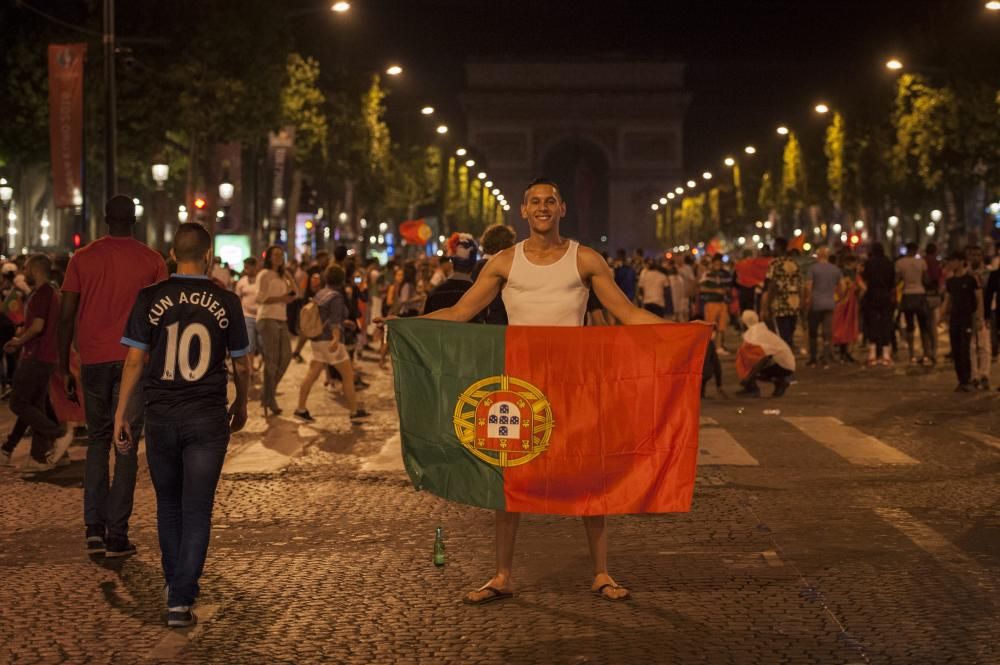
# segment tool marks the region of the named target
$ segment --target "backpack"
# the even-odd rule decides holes
[[[319,307],[314,300],[309,300],[301,309],[299,314],[298,325],[298,333],[308,339],[314,339],[320,336],[323,332],[324,326]]]

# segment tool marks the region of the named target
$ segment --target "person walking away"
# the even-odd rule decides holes
[[[938,341],[938,332],[945,281],[944,271],[941,263],[938,259],[938,246],[934,243],[928,243],[922,256],[927,264],[928,268],[928,282],[925,286],[927,295],[929,326],[931,333],[930,337],[931,345],[930,356],[936,364]]]
[[[990,367],[992,360],[991,337],[988,319],[984,315],[985,309],[983,306],[977,325],[973,327],[970,357],[971,363],[972,385],[981,390],[988,391],[990,387]],[[989,278],[989,269],[984,260],[984,254],[982,248],[977,245],[971,245],[965,248],[968,265],[968,274],[975,278],[977,282],[981,298],[983,297]]]
[[[925,283],[929,282],[927,261],[917,255],[919,250],[917,242],[908,242],[905,247],[907,253],[896,261],[895,270],[897,285],[902,287],[902,295],[900,303],[900,310],[904,316],[906,327],[906,338],[909,355],[909,361],[911,365],[923,364],[934,365],[932,336],[936,333],[931,326]],[[919,326],[921,341],[921,358],[916,353],[914,341],[916,326]]]
[[[134,201],[128,196],[116,195],[106,203],[105,216],[109,234],[78,250],[70,261],[62,287],[61,308],[58,341],[60,369],[66,378],[68,395],[76,394],[76,385],[70,370],[71,346],[75,338],[80,357],[84,407],[89,438],[84,485],[84,516],[88,552],[115,558],[135,554],[135,548],[128,538],[128,522],[132,512],[137,468],[137,450],[123,451],[115,448],[114,473],[109,485],[109,458],[112,447],[114,409],[118,397],[126,349],[119,342],[139,290],[167,278],[166,264],[160,254],[134,239],[132,233],[136,219]],[[137,441],[142,429],[141,391],[137,391],[128,411],[133,440]]]
[[[404,264],[402,271],[402,281],[399,285],[396,294],[399,317],[411,317],[418,316],[423,308],[425,296],[418,291],[417,284],[417,267],[414,262],[409,261]]]
[[[307,408],[307,399],[313,385],[318,378],[330,365],[338,371],[341,379],[351,421],[368,416],[366,411],[358,406],[354,378],[354,371],[346,346],[342,343],[343,327],[348,315],[348,308],[342,292],[345,280],[345,270],[337,264],[328,267],[324,275],[324,285],[312,299],[318,308],[323,327],[322,332],[316,337],[312,339],[310,345],[312,356],[308,370],[300,386],[298,397],[298,405],[294,415],[304,421],[311,422],[315,420]]]
[[[791,384],[790,379],[795,370],[795,356],[790,347],[783,339],[774,333],[762,322],[754,311],[748,309],[742,313],[741,317],[744,328],[743,341],[737,352],[736,368],[743,389],[736,394],[759,398],[761,391],[757,384],[757,380],[764,380],[774,383],[773,397],[782,397]]]
[[[639,299],[643,308],[657,316],[663,318],[666,312],[665,292],[669,287],[669,279],[663,270],[652,261],[649,261],[639,275],[638,286]]]
[[[971,348],[974,331],[982,322],[983,309],[982,292],[979,288],[978,280],[969,274],[965,262],[966,256],[962,251],[956,251],[948,256],[947,266],[951,275],[946,281],[942,313],[948,324],[951,353],[958,381],[956,392],[971,392],[976,389],[972,382]]]
[[[243,273],[237,282],[234,291],[240,299],[243,314],[247,329],[250,350],[247,357],[250,367],[252,381],[257,369],[256,358],[258,348],[258,337],[256,325],[256,321],[258,306],[256,298],[259,290],[259,284],[257,280],[258,268],[258,261],[256,257],[250,256],[243,260]]]
[[[629,263],[624,249],[619,249],[616,254],[616,258],[614,264],[614,280],[619,289],[625,294],[629,301],[634,303],[636,300],[636,293],[637,275],[635,271]]]
[[[22,352],[13,379],[10,406],[15,415],[31,429],[32,436],[30,456],[20,470],[25,473],[34,473],[51,469],[64,455],[73,438],[72,428],[66,429],[48,415],[47,409],[49,384],[58,360],[57,339],[59,308],[58,296],[50,282],[51,262],[44,254],[35,254],[28,258],[25,268],[25,278],[31,291],[27,301],[24,325],[21,333],[6,343],[2,349],[7,353]],[[13,446],[10,451],[4,451],[8,458],[13,451]]]
[[[470,321],[491,302],[498,292],[502,292],[510,325],[579,326],[583,324],[591,285],[602,303],[618,321],[626,325],[663,323],[662,319],[632,304],[617,286],[606,262],[598,253],[559,235],[559,221],[567,212],[556,183],[537,179],[525,189],[520,213],[529,226],[531,235],[528,239],[497,255],[485,266],[478,279],[456,305],[429,314],[426,318],[453,321]],[[514,592],[512,569],[516,536],[520,520],[520,513],[496,511],[496,573],[485,585],[465,595],[464,603],[479,604],[511,597]],[[583,517],[594,565],[591,591],[606,600],[620,601],[630,598],[629,590],[618,585],[608,572],[608,542],[605,516]]]
[[[763,290],[760,318],[765,321],[772,320],[778,334],[790,348],[794,347],[794,334],[801,303],[802,282],[798,264],[787,254],[788,242],[786,238],[780,237],[774,240],[774,257],[769,266]]]
[[[726,300],[728,291],[732,282],[732,276],[723,267],[722,254],[716,254],[711,258],[709,270],[704,274],[700,284],[700,293],[704,308],[704,320],[708,323],[715,325],[715,343],[717,355],[723,356],[729,355],[729,351],[725,348],[725,331],[729,324],[728,304]]]
[[[128,349],[114,419],[115,447],[132,454],[138,442],[128,420],[128,404],[142,381],[146,412],[147,460],[157,503],[157,528],[167,601],[167,626],[184,628],[197,622],[192,609],[199,592],[199,584],[209,544],[214,497],[231,433],[238,431],[246,424],[249,376],[249,342],[240,299],[205,276],[212,255],[212,236],[198,223],[183,223],[175,233],[171,255],[177,263],[177,274],[139,292],[120,343]],[[227,353],[233,358],[235,399],[227,409]],[[143,366],[150,368],[143,381]]]
[[[257,312],[257,330],[260,337],[264,368],[264,375],[261,393],[261,403],[265,417],[270,413],[279,416],[281,412],[276,399],[276,390],[291,361],[291,344],[287,316],[287,305],[297,298],[297,290],[294,281],[285,269],[285,251],[280,245],[272,245],[266,250],[263,268],[258,275]]]
[[[1000,347],[998,343],[998,332],[1000,332],[1000,267],[990,272],[984,292],[984,312],[988,325],[992,326],[993,332],[992,343],[993,357],[997,358],[997,352]]]
[[[448,243],[449,257],[452,267],[449,277],[431,290],[427,297],[424,307],[424,315],[456,304],[473,283],[471,272],[476,267],[478,255],[478,246],[472,235],[465,233],[453,235]]]
[[[299,288],[304,290],[301,306],[310,301],[313,296],[321,287],[323,282],[323,274],[330,263],[330,253],[326,250],[319,250],[316,254],[314,263],[306,269],[304,283],[295,282]],[[305,362],[300,353],[308,340],[303,335],[299,334],[296,327],[297,338],[292,354],[292,359],[299,363]],[[342,260],[337,263],[343,265]]]
[[[893,312],[893,296],[895,285],[895,270],[890,260],[886,257],[884,247],[876,241],[870,248],[870,254],[862,272],[862,278],[866,286],[865,294],[862,300],[862,311],[865,335],[868,341],[868,351],[867,364],[870,368],[876,365],[892,366],[891,345],[894,331]]]
[[[805,295],[805,307],[808,312],[809,356],[808,367],[817,366],[818,338],[819,329],[822,328],[824,344],[823,352],[820,358],[824,369],[828,368],[832,359],[833,327],[834,311],[836,304],[835,291],[843,276],[843,272],[829,261],[829,249],[821,246],[817,252],[817,262],[810,266],[807,275]]]

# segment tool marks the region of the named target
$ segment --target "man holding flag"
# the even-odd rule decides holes
[[[711,329],[697,324],[627,328],[635,324],[664,324],[662,319],[632,304],[616,285],[610,267],[598,253],[560,235],[558,226],[567,209],[556,183],[541,178],[531,183],[524,194],[520,213],[530,226],[530,238],[496,255],[486,264],[475,283],[456,304],[415,320],[393,320],[391,327],[405,461],[414,484],[451,499],[496,509],[496,575],[463,601],[477,605],[513,596],[512,561],[521,511],[582,515],[594,564],[593,592],[612,602],[631,597],[608,573],[606,514],[689,510],[697,451],[697,427],[701,364]],[[472,320],[500,292],[512,327],[432,324],[425,319],[459,322]],[[613,316],[627,327],[569,330],[583,326],[590,287]],[[662,401],[676,400],[683,426],[676,427]],[[439,409],[440,398],[426,396],[435,391],[444,398],[461,391],[458,403]],[[600,426],[599,414],[617,412],[623,419]],[[610,384],[596,385],[594,369],[609,377]],[[468,385],[468,377],[497,374]],[[443,434],[453,424],[458,442]],[[463,364],[481,364],[470,372]]]

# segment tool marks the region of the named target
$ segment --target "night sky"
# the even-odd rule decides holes
[[[604,2],[588,0],[355,0],[350,14],[298,22],[292,27],[299,46],[327,63],[335,61],[377,69],[394,60],[406,66],[405,80],[393,81],[391,104],[413,106],[425,101],[434,104],[453,125],[461,114],[458,97],[464,85],[463,63],[469,58],[545,59],[648,58],[687,62],[687,87],[695,95],[685,123],[685,166],[689,172],[716,166],[723,155],[751,142],[772,141],[776,124],[806,122],[815,103],[892,82],[882,63],[893,54],[910,64],[940,67],[961,59],[965,63],[1000,62],[1000,15],[985,11],[981,0],[681,0]]]

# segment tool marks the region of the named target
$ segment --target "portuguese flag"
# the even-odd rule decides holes
[[[702,363],[712,328],[697,324],[677,324],[593,327],[534,327],[481,325],[418,319],[397,319],[389,322],[404,463],[414,486],[450,500],[480,507],[515,512],[579,515],[689,511],[696,473]]]

